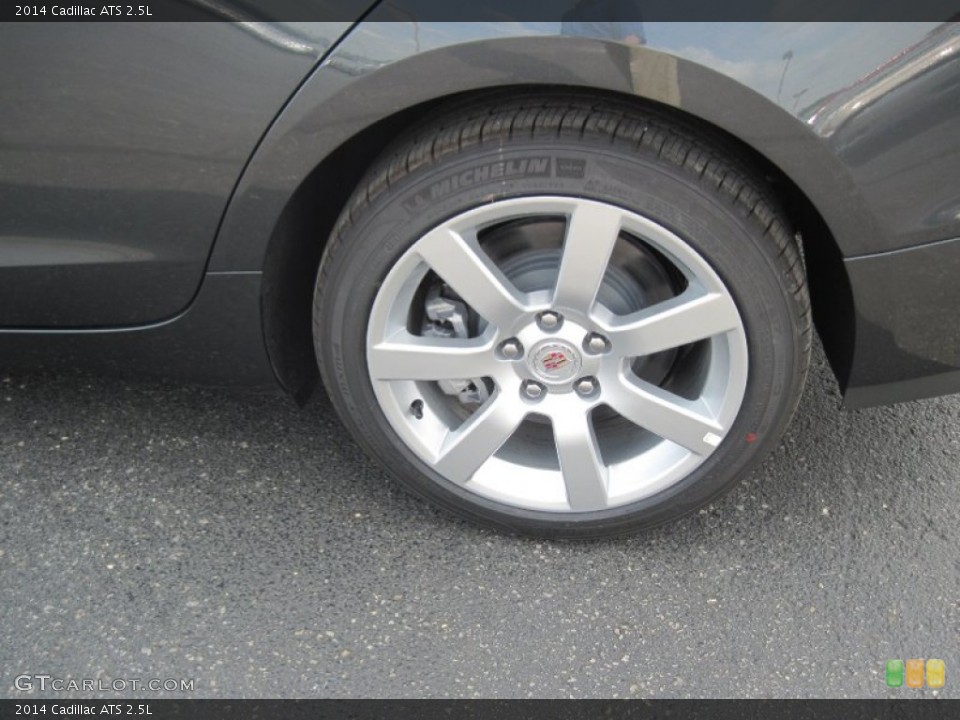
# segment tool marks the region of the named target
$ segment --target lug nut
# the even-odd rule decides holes
[[[521,392],[528,398],[534,400],[540,399],[544,393],[544,387],[538,383],[533,381],[525,381],[521,387]]]
[[[594,394],[597,389],[598,389],[599,385],[595,378],[589,377],[583,377],[575,383],[575,388],[578,394],[585,397]]]
[[[502,357],[508,360],[515,360],[521,357],[523,353],[523,348],[521,344],[518,340],[512,338],[501,343],[499,350]]]
[[[556,330],[562,324],[563,318],[557,312],[548,311],[540,314],[537,319],[539,327],[543,330],[550,331]]]
[[[500,356],[508,360],[515,360],[523,354],[523,345],[520,344],[520,341],[515,338],[511,338],[508,340],[504,340],[500,345]]]
[[[609,349],[610,345],[609,341],[603,336],[597,333],[590,333],[585,340],[585,349],[592,354],[603,354]]]

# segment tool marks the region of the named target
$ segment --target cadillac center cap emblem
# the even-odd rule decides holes
[[[555,341],[549,341],[535,347],[530,356],[531,369],[537,377],[548,383],[560,383],[567,382],[578,376],[581,366],[581,360],[579,352],[572,346],[566,343]]]

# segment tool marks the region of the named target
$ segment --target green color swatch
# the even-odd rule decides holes
[[[902,660],[896,659],[886,661],[886,684],[890,687],[899,687],[903,685],[904,679],[904,664]]]

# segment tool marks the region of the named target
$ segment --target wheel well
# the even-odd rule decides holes
[[[395,113],[358,132],[319,163],[291,196],[270,238],[264,263],[261,303],[266,348],[281,386],[301,402],[307,399],[319,379],[312,335],[312,298],[318,267],[326,242],[350,196],[371,164],[394,140],[436,113],[440,106],[476,101],[492,93],[531,94],[561,90],[586,99],[604,99],[630,103],[641,109],[654,105],[659,112],[672,114],[718,138],[765,178],[800,234],[812,304],[814,322],[841,387],[845,386],[853,350],[854,306],[842,255],[824,219],[800,188],[771,161],[732,134],[683,111],[627,94],[581,88],[537,85],[472,91],[438,98]]]

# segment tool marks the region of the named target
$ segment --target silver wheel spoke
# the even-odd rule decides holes
[[[585,204],[577,207],[569,221],[564,242],[563,253],[554,299],[555,307],[576,309],[587,313],[593,305],[601,284],[622,224],[622,211],[612,206],[593,204]]]
[[[589,412],[568,414],[554,419],[553,424],[559,459],[570,510],[582,512],[601,509],[607,506],[608,488],[608,471],[601,459]]]
[[[500,393],[474,414],[458,429],[449,433],[443,443],[435,467],[437,471],[455,483],[462,484],[468,482],[473,475],[513,434],[526,415],[526,410],[520,401],[509,398]]]
[[[438,380],[483,377],[490,375],[493,362],[493,342],[479,338],[473,339],[416,337],[407,333],[399,333],[400,337],[382,342],[372,347],[368,354],[369,373],[376,380]]]
[[[693,343],[740,327],[740,320],[735,302],[726,294],[689,291],[677,297],[630,315],[620,317],[606,330],[617,354],[626,357],[643,356]]]
[[[499,328],[510,325],[524,310],[523,300],[497,267],[489,260],[476,241],[468,239],[448,228],[442,227],[427,234],[416,246],[417,253],[465,302],[490,323]]]
[[[605,399],[612,408],[632,422],[667,440],[674,442],[699,455],[708,455],[715,449],[723,435],[723,428],[716,422],[703,402],[687,400],[648,383],[638,383],[622,376],[620,382],[605,395]]]

